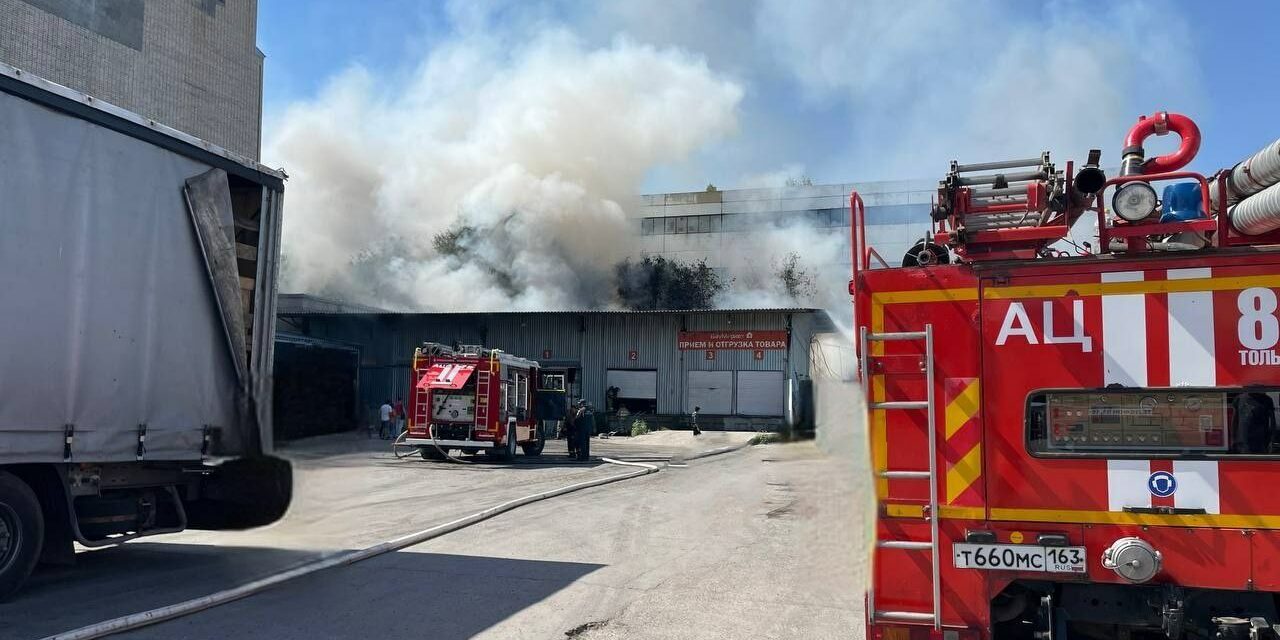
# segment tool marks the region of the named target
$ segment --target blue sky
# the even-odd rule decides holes
[[[588,46],[607,47],[617,36],[704,56],[710,69],[743,87],[736,134],[709,143],[690,157],[650,167],[641,188],[647,191],[698,189],[709,181],[731,188],[764,174],[803,173],[820,182],[939,177],[951,157],[975,159],[969,154],[1033,151],[1055,144],[1103,148],[1105,161],[1116,165],[1122,133],[1137,115],[1161,108],[1183,111],[1199,122],[1205,141],[1194,167],[1207,172],[1234,163],[1280,135],[1280,120],[1275,117],[1280,88],[1271,78],[1280,62],[1270,31],[1280,18],[1280,3],[1264,1],[1217,3],[1192,1],[1136,4],[1075,1],[982,3],[1008,23],[987,34],[991,39],[1030,37],[1032,49],[1019,53],[968,42],[936,41],[939,25],[923,16],[918,36],[909,28],[882,42],[883,30],[867,29],[837,47],[813,46],[842,36],[838,32],[820,32],[827,7],[810,5],[808,22],[797,18],[789,35],[774,37],[767,11],[752,12],[753,3],[707,1],[676,3],[579,2],[568,0],[547,4],[484,2],[480,23],[510,39],[513,51],[526,31],[557,27],[576,34]],[[439,46],[466,38],[456,5],[408,0],[261,0],[258,39],[266,58],[264,97],[268,140],[274,123],[291,104],[312,102],[336,73],[355,64],[378,77],[382,90],[390,91]],[[1060,63],[1026,70],[1038,79],[1023,96],[1017,83],[1000,89],[999,107],[1019,114],[1049,107],[1043,122],[1022,123],[1018,136],[983,149],[994,122],[982,122],[984,110],[966,111],[972,98],[954,76],[985,73],[982,56],[1005,55],[1033,57],[1038,36],[1055,33],[1057,49],[1068,62],[1075,54],[1088,55],[1098,76],[1080,77]],[[859,72],[877,73],[864,62],[886,48],[896,52],[884,59],[895,77],[863,80]],[[1096,105],[1086,96],[1094,92],[1110,95],[1110,106],[1082,119],[1077,114]],[[1128,8],[1128,30],[1109,31],[1119,4]],[[975,64],[959,71],[937,67],[950,57]],[[829,16],[857,33],[857,9],[851,15]],[[928,97],[940,76],[948,80],[946,95]],[[942,136],[936,147],[918,144],[934,133]],[[1141,54],[1145,61],[1120,68],[1114,65]],[[1173,146],[1166,138],[1151,145],[1156,152]],[[1153,80],[1168,59],[1169,76]],[[928,98],[939,103],[926,109],[918,107]],[[847,80],[840,77],[844,64],[850,69]]]

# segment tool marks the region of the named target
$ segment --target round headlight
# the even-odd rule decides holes
[[[1112,208],[1119,217],[1130,222],[1138,222],[1151,216],[1156,210],[1158,204],[1155,190],[1146,182],[1133,182],[1120,187],[1114,195],[1112,201]]]

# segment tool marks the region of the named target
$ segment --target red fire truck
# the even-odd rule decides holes
[[[1268,638],[1280,617],[1280,436],[1275,425],[1280,380],[1280,140],[1213,178],[1181,170],[1197,152],[1200,132],[1186,116],[1164,112],[1140,119],[1125,141],[1119,175],[1108,179],[1099,167],[1100,152],[1092,151],[1083,167],[1056,168],[1048,156],[977,164],[953,163],[939,187],[927,235],[893,268],[865,241],[863,199],[851,194],[854,305],[877,507],[873,564],[866,602],[868,639]],[[1147,136],[1173,131],[1182,139],[1177,152],[1147,160],[1142,145]]]
[[[455,348],[437,343],[426,343],[415,350],[412,366],[413,390],[405,444],[418,447],[421,457],[428,459],[444,458],[452,450],[473,454],[482,451],[496,457],[509,460],[515,457],[517,447],[530,456],[540,455],[546,441],[539,422],[541,418],[555,419],[545,409],[540,417],[538,409],[539,363],[496,350],[470,345]]]

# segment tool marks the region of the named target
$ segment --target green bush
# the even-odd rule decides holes
[[[772,433],[765,432],[756,434],[748,443],[753,446],[780,442],[784,440],[779,433]]]
[[[635,419],[631,425],[631,436],[637,436],[649,433],[650,429],[646,421],[642,419]]]

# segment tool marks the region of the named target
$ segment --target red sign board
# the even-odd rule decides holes
[[[716,359],[716,350],[706,350],[704,355],[705,359],[710,361]]]
[[[418,389],[439,389],[458,390],[462,388],[475,369],[475,365],[455,364],[437,364],[430,366],[417,384]]]
[[[783,330],[775,330],[759,331],[742,330],[738,331],[683,331],[678,334],[678,350],[782,350],[787,348],[787,332]]]
[[[553,354],[552,350],[548,349],[544,349],[542,352],[542,359],[551,359]]]
[[[757,349],[753,353],[753,360],[764,360],[764,350]]]
[[[638,350],[630,350],[628,353],[628,361],[638,361]]]

